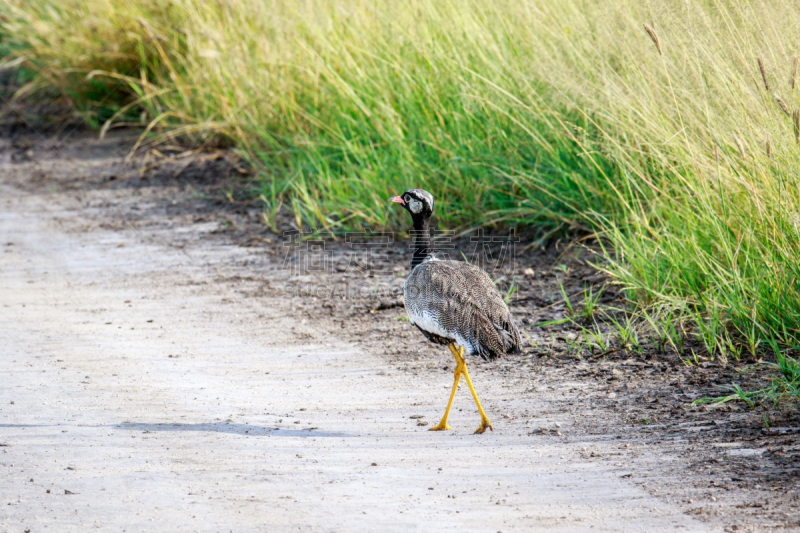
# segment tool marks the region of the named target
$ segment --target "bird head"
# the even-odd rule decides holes
[[[396,196],[389,199],[389,201],[401,204],[411,215],[413,219],[421,218],[423,219],[428,218],[432,215],[434,208],[434,200],[432,195],[427,191],[420,189],[412,189],[406,191],[400,196]]]

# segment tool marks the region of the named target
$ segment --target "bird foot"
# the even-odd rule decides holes
[[[493,431],[493,427],[488,419],[486,419],[482,421],[481,426],[477,429],[475,430],[474,434],[483,434],[487,428],[492,431]]]
[[[450,430],[451,428],[450,426],[445,423],[441,422],[438,424],[430,428],[429,431],[435,431]]]

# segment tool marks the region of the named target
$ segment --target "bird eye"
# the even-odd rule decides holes
[[[405,195],[404,197],[404,201],[409,202],[411,201],[411,197],[409,195]]]

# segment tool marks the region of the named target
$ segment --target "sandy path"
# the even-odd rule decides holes
[[[166,244],[165,237],[136,230],[71,232],[82,216],[80,202],[51,202],[46,195],[31,195],[7,186],[0,190],[0,381],[0,531],[356,531],[719,531],[722,527],[693,520],[674,505],[653,497],[620,475],[625,471],[608,463],[581,460],[578,444],[524,433],[516,422],[503,420],[501,412],[547,411],[546,399],[498,402],[504,387],[501,376],[473,370],[473,378],[495,423],[495,432],[478,437],[470,433],[479,420],[465,390],[459,391],[449,433],[429,433],[409,416],[421,414],[431,421],[443,410],[449,384],[441,373],[415,376],[388,367],[378,354],[364,353],[333,338],[305,346],[292,333],[292,323],[281,312],[291,301],[243,298],[231,284],[217,281],[249,261],[265,275],[269,261],[251,250],[196,241],[180,250]]]

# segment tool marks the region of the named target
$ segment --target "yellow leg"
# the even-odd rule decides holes
[[[466,368],[462,358],[460,358],[453,345],[451,343],[450,347],[453,354],[456,358],[456,367],[454,373],[454,382],[448,404],[446,410],[440,423],[430,429],[430,431],[449,430],[450,426],[447,425],[447,421],[449,414],[458,386],[462,372],[466,370]]]
[[[485,413],[481,405],[476,392],[472,384],[463,355],[463,347],[456,349],[454,344],[450,344],[449,347],[456,361],[456,367],[454,373],[454,382],[449,401],[443,417],[440,423],[430,429],[430,431],[446,430],[451,428],[447,424],[448,417],[462,373],[465,378],[479,411],[481,418],[481,426],[474,432],[477,434],[483,434],[487,428],[493,431],[493,428],[489,419]]]
[[[463,367],[462,371],[479,411],[481,418],[481,426],[474,432],[477,434],[483,434],[487,428],[493,431],[493,428],[489,419],[485,413],[481,405],[468,373],[465,362],[463,358],[463,347],[459,347],[457,359]]]

